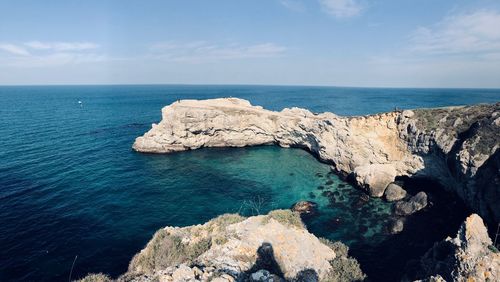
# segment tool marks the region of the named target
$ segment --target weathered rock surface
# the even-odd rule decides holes
[[[163,120],[143,136],[136,139],[133,148],[139,152],[165,153],[195,149],[203,147],[237,147],[268,144],[276,144],[283,147],[298,147],[308,149],[321,159],[335,166],[337,170],[354,174],[358,182],[375,196],[382,196],[387,185],[393,181],[396,175],[407,175],[410,171],[414,172],[421,167],[422,161],[408,152],[406,142],[400,138],[396,122],[399,113],[390,113],[367,117],[343,118],[331,113],[325,113],[316,115],[306,110],[297,108],[285,109],[280,112],[269,111],[257,106],[253,106],[247,101],[234,98],[197,101],[196,100],[182,100],[162,109]]]
[[[315,215],[318,211],[318,207],[317,203],[309,201],[300,201],[296,203],[291,207],[291,209],[292,211],[297,212],[302,215],[306,216],[310,216]]]
[[[252,281],[263,281],[267,278],[277,281],[284,279],[289,281],[303,277],[316,277],[317,281],[330,281],[331,277],[351,277],[353,281],[365,278],[358,265],[354,259],[347,257],[347,247],[340,243],[332,243],[326,240],[317,238],[305,229],[298,213],[287,210],[275,210],[266,215],[244,218],[238,215],[223,215],[204,224],[182,228],[168,227],[159,230],[145,248],[132,259],[128,272],[118,278],[117,281]],[[101,276],[92,274],[88,278]]]
[[[151,130],[135,141],[133,147],[136,151],[154,153],[167,153],[209,147],[237,147],[268,144],[274,144],[284,147],[297,147],[309,150],[321,160],[331,164],[335,170],[351,177],[372,196],[381,197],[387,186],[398,176],[422,176],[436,179],[451,191],[457,193],[468,206],[490,220],[500,221],[500,149],[500,103],[488,105],[411,110],[356,117],[341,117],[331,113],[314,114],[304,109],[293,108],[275,112],[251,105],[248,101],[234,98],[204,100],[181,100],[163,108],[161,122],[153,125]]]
[[[478,215],[474,214],[467,218],[460,228],[455,238],[448,238],[441,242],[437,243],[423,256],[418,264],[417,279],[424,279],[421,281],[457,281],[461,282],[472,281],[500,281],[500,253],[491,246],[492,242],[488,235],[487,230],[481,218]]]
[[[398,201],[403,199],[406,197],[407,193],[403,188],[396,184],[392,183],[387,186],[387,187],[384,194],[387,201],[391,202],[394,201]]]
[[[404,218],[396,218],[398,219],[394,219],[389,222],[388,230],[390,234],[397,234],[402,232],[404,228]]]
[[[411,197],[408,201],[400,201],[396,203],[394,207],[395,213],[396,214],[401,216],[405,216],[410,215],[426,207],[427,205],[427,196],[425,192],[420,192],[415,195],[416,196]]]

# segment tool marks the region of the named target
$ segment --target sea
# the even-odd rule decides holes
[[[310,200],[319,204],[319,215],[306,221],[309,231],[321,237],[341,241],[350,246],[350,254],[358,259],[371,281],[397,281],[401,276],[407,260],[417,258],[436,241],[454,233],[465,215],[439,205],[439,198],[449,202],[449,195],[435,195],[437,208],[417,217],[402,235],[391,235],[386,232],[392,206],[380,199],[363,200],[363,193],[331,172],[329,167],[304,150],[265,146],[242,148],[209,148],[165,155],[141,154],[130,149],[135,138],[142,135],[161,120],[161,108],[179,99],[206,99],[220,97],[239,97],[273,111],[289,107],[302,107],[316,113],[328,111],[345,116],[370,114],[398,109],[424,108],[498,102],[500,98],[500,89],[420,89],[223,85],[98,85],[92,86],[0,86],[0,281],[66,281],[80,278],[89,273],[105,273],[115,277],[125,272],[133,255],[142,249],[157,229],[167,226],[185,226],[202,223],[223,213],[239,213],[245,215],[264,214],[273,209],[287,209],[300,200]],[[427,189],[427,184],[413,183],[415,191]]]

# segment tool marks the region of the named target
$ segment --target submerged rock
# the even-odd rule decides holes
[[[291,207],[291,211],[297,212],[302,215],[309,216],[315,215],[318,211],[318,207],[317,203],[310,201],[300,201],[296,203]]]
[[[388,232],[391,234],[397,234],[402,232],[404,228],[404,219],[402,218],[398,218],[390,221],[388,227]]]
[[[400,201],[395,204],[395,214],[402,216],[405,216],[410,215],[426,207],[427,205],[427,194],[424,192],[420,192],[415,195],[416,196],[411,197],[408,201]]]
[[[369,196],[365,194],[361,194],[359,198],[359,200],[366,202],[368,202],[370,200]]]
[[[365,204],[369,202],[370,197],[369,196],[365,194],[361,194],[358,198],[356,202],[353,205],[354,208],[359,209],[363,209]]]
[[[396,184],[392,183],[387,186],[387,187],[384,194],[387,201],[391,202],[394,201],[398,201],[403,199],[406,197],[407,193],[403,188]]]
[[[337,218],[333,218],[328,221],[328,227],[330,230],[334,230],[338,228],[342,223],[342,222],[341,218],[335,217]]]
[[[417,265],[416,277],[406,277],[406,281],[414,279],[424,279],[421,281],[443,281],[443,277],[446,281],[500,281],[500,253],[491,247],[492,242],[488,235],[487,230],[481,218],[478,215],[474,214],[467,218],[460,228],[455,238],[447,238],[443,241],[435,244],[420,260]]]
[[[334,194],[334,192],[330,191],[323,191],[322,194],[322,196],[328,197],[332,197]]]
[[[183,227],[167,227],[159,230],[142,251],[135,255],[130,264],[128,271],[116,280],[125,282],[174,281],[285,281],[313,281],[302,279],[306,277],[316,277],[317,281],[333,281],[334,275],[344,275],[350,282],[365,277],[355,260],[346,256],[348,252],[336,251],[343,244],[330,242],[324,239],[320,240],[306,230],[298,213],[285,210],[277,210],[264,215],[245,218],[238,215],[222,215],[202,225]],[[107,281],[114,281],[107,276],[94,274],[88,276],[87,282],[91,277],[101,277]]]

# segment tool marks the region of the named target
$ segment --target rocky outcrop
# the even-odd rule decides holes
[[[426,207],[428,202],[426,193],[424,192],[420,192],[415,195],[416,196],[411,197],[408,201],[400,201],[395,204],[394,209],[396,215],[405,216],[410,215]]]
[[[298,213],[286,210],[275,210],[266,215],[245,218],[238,215],[230,214],[220,216],[202,225],[191,226],[182,228],[168,227],[159,230],[145,248],[132,259],[128,272],[118,278],[117,281],[227,281],[257,281],[261,278],[270,277],[277,281],[337,281],[332,277],[341,277],[347,281],[361,280],[365,277],[355,260],[347,256],[347,247],[340,243],[333,243],[327,240],[317,238],[306,230]],[[81,281],[94,281],[89,278],[109,279],[104,281],[112,281],[109,277],[93,274]],[[314,278],[313,280],[299,280],[305,277]]]
[[[384,194],[385,195],[385,199],[390,202],[397,201],[404,199],[406,197],[407,193],[402,187],[396,184],[392,183],[387,186],[387,187]]]
[[[341,117],[331,113],[314,114],[304,109],[293,108],[275,112],[251,105],[248,101],[234,98],[205,100],[181,100],[162,109],[162,122],[153,125],[151,130],[135,141],[133,147],[136,151],[152,153],[167,153],[209,147],[235,147],[274,144],[284,147],[295,147],[307,149],[321,160],[330,164],[338,172],[351,178],[372,196],[381,198],[387,186],[398,176],[421,176],[435,179],[460,196],[467,205],[489,220],[500,221],[500,172],[500,104],[470,106],[383,113],[375,115],[355,117]]]
[[[460,228],[455,238],[448,238],[441,242],[435,244],[421,259],[417,264],[417,268],[415,271],[417,278],[423,281],[500,281],[500,253],[493,246],[481,217],[474,214],[467,218]],[[403,280],[412,280],[410,276]]]
[[[317,203],[309,201],[300,201],[296,203],[291,207],[291,211],[297,212],[303,216],[312,216],[318,213],[318,207]]]
[[[389,222],[388,228],[388,232],[391,234],[397,234],[402,232],[404,228],[405,219],[402,216],[401,218],[397,218],[393,219]]]

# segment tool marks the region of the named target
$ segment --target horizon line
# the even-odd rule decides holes
[[[0,87],[47,87],[51,86],[54,87],[61,86],[59,87],[72,86],[244,86],[277,87],[306,87],[329,88],[354,88],[369,89],[373,88],[382,89],[466,89],[475,89],[496,90],[500,90],[500,87],[445,87],[413,86],[361,86],[339,85],[319,85],[297,84],[274,84],[230,83],[226,84],[216,83],[94,83],[85,84],[71,83],[66,84],[50,83],[48,84],[0,84]]]

